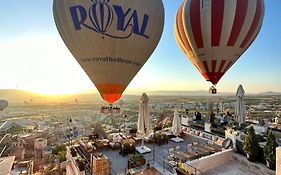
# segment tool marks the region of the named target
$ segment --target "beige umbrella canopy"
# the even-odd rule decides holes
[[[174,114],[174,116],[172,126],[172,131],[175,136],[178,136],[180,134],[181,130],[181,123],[179,115],[178,109],[175,109]]]
[[[143,138],[145,136],[143,135],[148,135],[150,131],[150,117],[149,113],[148,104],[149,100],[147,95],[145,94],[147,93],[143,93],[140,100],[139,112],[138,123],[138,133],[142,134]],[[144,144],[142,140],[142,147],[143,145]],[[144,138],[143,139],[144,141]]]
[[[243,85],[239,85],[239,87],[238,87],[236,95],[237,99],[235,113],[235,119],[239,124],[244,123],[245,123],[246,116],[246,112],[244,96],[245,92],[242,86]]]

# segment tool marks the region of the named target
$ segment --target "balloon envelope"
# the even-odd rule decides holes
[[[4,100],[0,100],[0,111],[2,111],[6,108],[8,107],[8,101]]]
[[[164,8],[161,0],[94,0],[54,0],[53,9],[55,21],[60,34],[66,45],[81,66],[95,85],[100,93],[103,99],[110,103],[117,101],[121,96],[123,92],[133,78],[141,68],[150,56],[156,47],[162,34],[164,22]]]
[[[205,79],[209,81],[215,85],[225,73],[238,59],[242,55],[255,39],[261,29],[264,13],[264,4],[263,0],[207,0],[203,1],[195,0],[186,0],[180,7],[176,16],[174,30],[176,40],[182,50],[201,73]]]

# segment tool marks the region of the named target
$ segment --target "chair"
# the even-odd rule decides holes
[[[180,145],[176,146],[175,149],[176,151],[180,151],[181,148]]]
[[[148,134],[150,135],[144,137],[144,141],[147,143],[153,143],[154,141],[154,137],[153,133]]]
[[[109,142],[109,146],[113,149],[117,149],[121,148],[121,144],[123,139],[122,137],[118,135],[114,135],[112,139],[113,140]]]
[[[192,143],[188,143],[190,144],[187,144],[187,148],[188,150],[192,150],[192,145],[193,147]]]
[[[174,148],[169,148],[168,151],[169,155],[171,153],[174,153]]]
[[[174,150],[175,152],[174,148],[169,148],[168,151],[168,157],[171,156],[169,157],[174,157],[174,152],[175,154]]]
[[[194,143],[193,141],[193,146],[197,146],[198,144],[198,142],[196,140]]]

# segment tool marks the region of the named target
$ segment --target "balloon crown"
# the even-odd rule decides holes
[[[111,0],[90,0],[94,3],[100,3],[105,4],[109,2]]]

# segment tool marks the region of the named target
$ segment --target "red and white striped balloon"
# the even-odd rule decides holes
[[[177,12],[174,31],[176,40],[180,47],[183,51],[204,77],[208,81],[215,85],[216,85],[221,78],[225,73],[238,59],[247,49],[255,39],[261,29],[264,13],[264,4],[263,0],[185,0]]]

